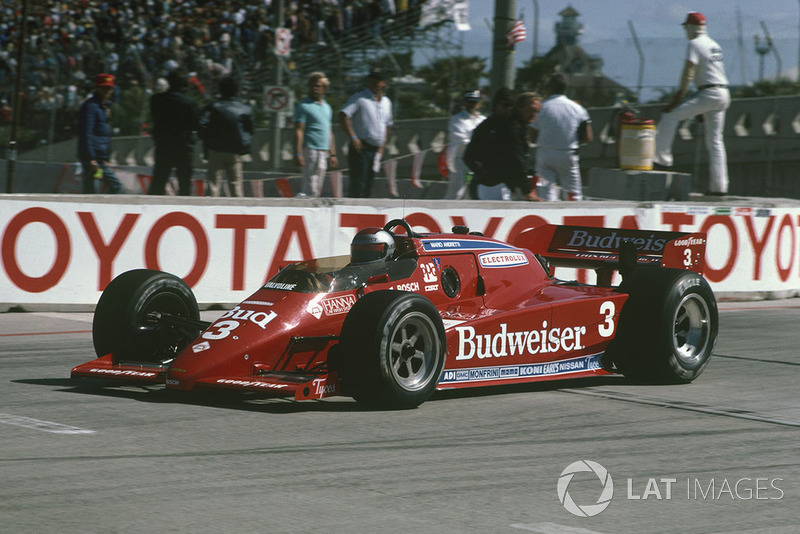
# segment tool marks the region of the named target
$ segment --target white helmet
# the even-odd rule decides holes
[[[385,230],[375,227],[368,227],[360,231],[355,235],[351,245],[351,263],[368,263],[387,260],[391,258],[395,251],[396,247],[392,234]]]

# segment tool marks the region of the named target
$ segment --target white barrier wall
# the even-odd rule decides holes
[[[113,277],[129,269],[142,268],[165,270],[186,279],[202,306],[236,303],[251,294],[283,265],[296,260],[348,253],[350,240],[360,227],[381,226],[391,219],[404,217],[418,232],[450,230],[453,225],[464,224],[491,237],[510,241],[524,229],[548,223],[680,231],[702,231],[708,234],[706,277],[719,297],[743,299],[786,297],[800,294],[800,202],[737,201],[734,205],[690,203],[641,204],[633,202],[517,203],[425,201],[369,200],[220,199],[159,197],[45,196],[0,195],[0,251],[3,259],[0,274],[0,311],[16,308],[28,310],[65,309],[92,309],[103,289]],[[561,270],[556,273],[560,278],[588,280],[586,271]]]

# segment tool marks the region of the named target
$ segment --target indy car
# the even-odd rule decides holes
[[[122,273],[107,286],[97,303],[93,321],[93,341],[97,358],[72,369],[71,376],[113,379],[146,384],[162,384],[176,391],[239,390],[304,400],[344,395],[370,407],[413,408],[439,390],[620,374],[638,381],[686,384],[699,376],[709,361],[719,328],[716,298],[703,275],[706,235],[694,233],[547,225],[521,232],[512,245],[456,225],[450,233],[416,233],[405,220],[396,219],[381,227],[361,229],[351,241],[350,254],[302,261],[285,266],[256,292],[212,322],[201,321],[196,296],[183,280],[167,272],[139,269]],[[552,274],[560,266],[595,271],[594,284],[560,280]]]

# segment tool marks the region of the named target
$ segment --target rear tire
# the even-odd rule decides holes
[[[700,275],[691,271],[662,268],[639,268],[630,274],[620,287],[620,291],[630,294],[620,314],[617,337],[609,346],[610,356],[616,366],[624,375],[635,379],[663,383],[688,383],[698,377],[707,365],[715,343],[718,330],[718,311],[715,297],[707,281]]]
[[[192,291],[183,280],[171,274],[159,271],[140,269],[125,272],[118,276],[106,287],[96,306],[92,328],[95,351],[99,357],[112,353],[115,364],[121,361],[140,361],[157,362],[167,355],[175,355],[189,342],[179,336],[171,329],[159,326],[148,319],[148,314],[155,311],[192,319],[199,319],[199,308]]]
[[[342,328],[338,353],[338,365],[344,391],[359,402],[369,406],[395,409],[412,408],[421,404],[431,396],[437,386],[444,364],[446,347],[443,323],[437,310],[429,300],[415,293],[387,290],[367,294],[356,303],[347,315]]]

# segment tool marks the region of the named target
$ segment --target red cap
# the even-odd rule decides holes
[[[706,20],[705,16],[701,13],[697,12],[689,12],[685,21],[681,25],[692,25],[699,26],[706,25]]]
[[[96,87],[114,87],[114,76],[110,74],[99,74],[96,76],[95,83]]]

